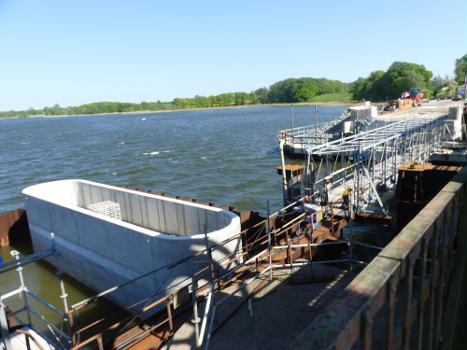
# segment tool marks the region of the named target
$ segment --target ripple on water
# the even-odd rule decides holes
[[[283,107],[198,111],[186,111],[144,115],[147,119],[144,123],[133,115],[88,116],[64,118],[37,118],[9,120],[0,120],[0,139],[15,141],[3,144],[0,157],[3,165],[0,171],[0,212],[23,206],[21,188],[41,182],[67,178],[82,178],[117,185],[123,184],[195,198],[205,201],[213,201],[220,205],[234,204],[241,209],[256,209],[265,207],[266,199],[281,201],[280,179],[274,168],[280,164],[275,136],[277,131],[289,127],[290,109]],[[296,125],[308,125],[314,117],[314,107],[294,107]],[[320,120],[332,119],[340,114],[345,108],[320,108]]]

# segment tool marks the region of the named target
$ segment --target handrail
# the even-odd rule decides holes
[[[164,303],[170,303],[170,300],[182,290],[178,289],[146,305],[140,310],[109,326],[95,334],[84,340],[77,342],[78,335],[85,330],[87,331],[94,326],[103,322],[105,318],[81,328],[73,328],[74,321],[74,313],[78,310],[98,300],[99,298],[120,288],[119,286],[115,286],[107,290],[73,305],[68,313],[68,318],[70,322],[70,328],[73,329],[73,349],[78,349],[95,341],[102,342],[103,335],[109,331],[119,327],[127,321]],[[204,289],[209,283],[214,287],[233,281],[231,275],[243,266],[246,266],[246,262],[250,262],[264,254],[264,250],[253,257],[248,258],[245,262],[238,264],[226,271],[211,282],[207,282],[203,285],[199,286],[197,290],[197,295],[202,295]],[[187,257],[178,261],[157,269],[166,268],[172,268],[178,264],[186,262],[193,258],[205,253],[209,250],[213,250],[232,240],[232,237],[222,242],[213,245]],[[299,215],[294,223],[289,223],[282,227],[276,229],[271,233],[276,237],[302,223],[305,219],[304,215]],[[198,280],[204,278],[202,274],[209,271],[211,267],[207,266],[187,277],[170,288],[176,287],[187,280],[194,278]],[[269,216],[269,221],[290,208],[303,202],[313,196],[304,197],[274,213]],[[267,231],[252,242],[247,243],[246,246],[250,248],[255,246],[260,247],[267,241]],[[246,256],[247,252],[243,252],[233,257],[218,263],[221,266],[228,265],[244,256]],[[240,232],[236,237],[243,235],[252,228],[260,227],[265,225],[267,220],[266,218],[253,226]],[[157,296],[157,294],[144,299],[133,306],[144,303]],[[172,316],[167,313],[167,320],[171,322]],[[155,273],[152,271],[145,274]],[[236,255],[233,252],[230,256]],[[166,309],[169,310],[169,305]],[[238,272],[243,273],[244,271]]]
[[[319,315],[300,335],[292,345],[293,348],[314,349],[350,349],[358,340],[360,348],[369,349],[373,347],[394,348],[413,346],[411,342],[415,340],[417,348],[450,348],[461,291],[461,278],[451,278],[451,276],[463,276],[465,270],[466,248],[466,195],[467,167],[464,167],[420,212],[372,261],[345,289],[326,310],[324,314]],[[378,328],[378,334],[385,328],[386,338],[372,336],[373,328]],[[397,297],[404,306],[402,311],[395,307]],[[378,318],[379,313],[384,305],[388,310]],[[402,326],[399,332],[395,328],[395,320]],[[411,331],[416,325],[416,337],[411,336]]]
[[[148,272],[143,275],[90,297],[72,305],[70,310],[67,314],[72,335],[73,349],[79,349],[84,346],[93,342],[97,342],[99,346],[103,341],[103,335],[109,331],[116,329],[128,321],[141,314],[157,307],[165,302],[167,305],[167,317],[166,321],[172,322],[172,316],[170,310],[170,301],[185,287],[184,285],[175,291],[165,295],[145,306],[140,310],[111,325],[82,341],[78,341],[81,333],[85,330],[87,331],[98,324],[102,324],[107,318],[103,318],[89,325],[82,327],[73,327],[76,322],[74,318],[77,311],[96,301],[102,297],[110,293],[139,279],[163,269],[169,269],[213,250],[217,249],[225,244],[246,234],[249,230],[266,225],[267,217],[251,227],[221,242],[213,244],[208,247],[189,256],[174,262]],[[250,262],[259,257],[268,250],[264,250],[253,257],[249,257],[245,262],[237,264],[216,278],[213,278],[212,282],[206,282],[197,288],[197,295],[204,295],[206,286],[210,284],[215,288],[230,282],[239,277],[229,277],[236,271]],[[307,218],[303,215],[299,215],[294,222],[289,222],[285,225],[275,229],[271,232],[275,238],[299,225]],[[173,289],[191,279],[202,280],[207,272],[213,269],[208,265],[202,269],[169,287]],[[226,266],[246,256],[247,252],[233,253],[217,261],[216,264],[221,267]],[[269,221],[292,208],[314,197],[317,193],[304,197],[273,213],[269,217]],[[267,231],[261,235],[257,236],[253,242],[249,242],[243,247],[260,247],[267,242]],[[164,292],[164,291],[143,299],[130,307],[143,305]],[[239,271],[240,275],[245,271]],[[267,256],[260,259],[265,260]]]
[[[249,228],[218,243],[211,244],[209,248],[205,248],[184,258],[178,260],[156,268],[141,275],[133,279],[118,285],[112,287],[95,295],[85,299],[72,305],[70,308],[78,310],[87,305],[93,302],[95,302],[102,297],[138,280],[163,269],[169,269],[186,262],[194,258],[207,253],[208,249],[214,249],[217,247],[221,247],[227,243],[238,238],[239,238],[252,228],[258,227],[266,222],[267,218]],[[269,220],[273,219],[280,214],[310,198],[316,195],[317,193],[304,197],[271,214]]]
[[[65,313],[62,312],[55,307],[38,296],[30,291],[26,288],[24,290],[25,294],[26,293],[42,304],[50,309],[56,313],[63,318],[66,316]]]
[[[11,314],[20,325],[25,325],[24,323],[17,315],[23,312],[27,312],[27,321],[26,325],[39,334],[43,338],[49,343],[58,348],[63,348],[63,341],[68,342],[70,337],[53,323],[38,313],[30,306],[29,297],[31,297],[45,306],[57,314],[62,318],[62,324],[66,324],[67,320],[66,315],[54,306],[29,290],[24,282],[23,271],[23,266],[40,260],[53,255],[57,256],[58,252],[56,248],[54,234],[51,232],[51,248],[40,251],[20,258],[20,252],[14,249],[10,252],[14,259],[10,262],[0,264],[0,274],[15,269],[17,271],[20,283],[20,287],[14,290],[0,296],[0,302],[6,299],[19,294],[22,301],[23,307],[16,310],[11,310]],[[33,316],[46,325],[51,331],[56,338],[54,342],[33,325],[31,316]],[[66,311],[66,294],[63,288],[61,298],[64,299],[65,309]],[[61,272],[57,261],[57,275],[61,283]],[[6,323],[0,325],[3,328],[8,326]],[[61,337],[57,338],[54,331],[58,333]]]
[[[0,266],[0,274],[26,265],[33,262],[40,260],[49,256],[54,255],[55,251],[54,249],[46,249],[48,250],[43,250],[23,257],[6,263],[1,263]]]
[[[335,126],[349,117],[350,117],[350,114],[347,110],[340,115],[336,118],[326,123],[322,123],[317,125],[316,124],[303,126],[294,128],[285,129],[280,132],[278,134],[278,138],[282,137],[282,131],[287,135],[293,137],[299,137],[303,134],[309,134],[315,132],[325,133]]]

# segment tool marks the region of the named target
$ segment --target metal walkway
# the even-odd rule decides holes
[[[340,200],[344,191],[349,187],[352,191],[352,209],[357,213],[364,210],[371,204],[377,202],[379,206],[375,209],[387,215],[387,211],[382,204],[379,194],[396,183],[397,179],[397,167],[404,163],[412,161],[423,162],[437,149],[442,145],[445,116],[432,119],[414,118],[389,124],[372,130],[318,145],[310,143],[306,148],[310,185],[305,188],[305,195],[320,193],[331,202]],[[326,182],[328,182],[328,190],[326,190]]]
[[[336,118],[328,123],[318,124],[282,130],[277,136],[279,141],[284,140],[285,150],[303,154],[307,146],[311,144],[314,145],[319,145],[328,141],[333,136],[328,133],[331,129],[350,118],[350,112],[346,111]]]

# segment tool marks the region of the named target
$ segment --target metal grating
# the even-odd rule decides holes
[[[87,206],[87,210],[88,209],[92,211],[112,218],[120,220],[122,219],[121,214],[120,204],[115,202],[109,201],[102,201],[104,202],[93,203]]]

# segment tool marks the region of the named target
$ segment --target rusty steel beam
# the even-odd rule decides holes
[[[399,347],[410,348],[412,326],[417,324],[416,331],[423,331],[424,337],[417,332],[415,339],[418,347],[430,345],[436,348],[444,344],[450,344],[450,339],[441,338],[441,333],[446,333],[446,329],[453,326],[454,317],[443,319],[443,313],[452,312],[457,303],[449,303],[447,308],[443,307],[442,299],[446,300],[446,290],[453,290],[450,285],[446,289],[453,266],[455,272],[465,265],[466,253],[466,229],[465,225],[467,166],[427,204],[427,205],[380,253],[342,292],[326,311],[311,323],[292,344],[290,348],[317,349],[350,349],[358,340],[360,347],[368,348],[372,346],[371,329],[375,327],[375,316],[386,303],[388,307],[385,348]],[[418,292],[421,297],[412,299],[415,277],[414,265],[416,260],[420,260],[421,276],[427,269],[427,248],[430,244],[438,249],[438,239],[441,240],[442,253],[433,252],[431,256],[434,261],[430,265],[431,273],[427,282],[419,280]],[[395,303],[397,290],[405,290],[404,310],[397,310]],[[427,327],[422,325],[423,311],[427,302],[429,306],[429,319]],[[402,332],[395,334],[394,321],[396,317],[401,322]],[[432,268],[437,265],[441,265],[440,271]],[[459,282],[454,282],[454,287],[458,289]],[[423,345],[421,339],[427,339]],[[435,337],[428,341],[429,336]],[[455,264],[448,263],[455,260]]]

